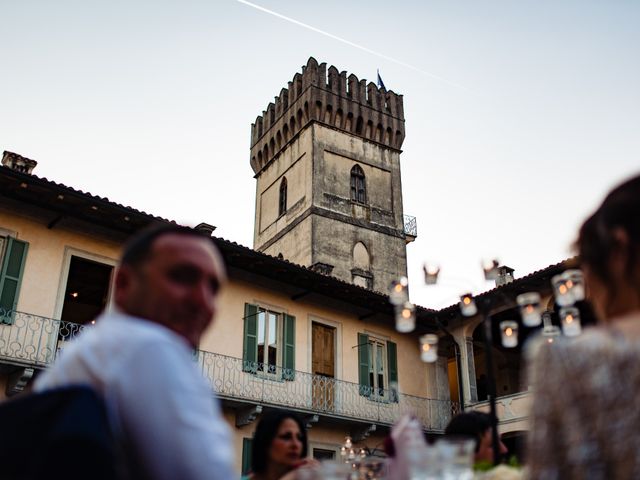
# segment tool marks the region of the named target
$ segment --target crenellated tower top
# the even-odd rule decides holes
[[[367,83],[366,79],[359,80],[354,74],[348,76],[346,71],[339,72],[335,66],[326,67],[326,63],[319,63],[311,56],[306,65],[302,67],[302,73],[296,73],[291,81],[267,107],[251,126],[251,166],[256,174],[269,164],[302,129],[312,122],[318,122],[328,126],[399,151],[405,136],[403,102],[403,96],[379,87],[372,82]]]

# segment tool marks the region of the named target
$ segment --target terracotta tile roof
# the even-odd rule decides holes
[[[380,315],[393,318],[393,307],[389,304],[386,293],[364,288],[304,266],[254,250],[238,243],[214,236],[213,240],[221,250],[230,269],[238,276],[257,275],[270,280],[272,285],[276,285],[295,299],[310,296],[321,296],[326,303],[327,298],[344,308],[351,309],[362,319]],[[36,175],[21,173],[0,165],[0,198],[4,197],[17,202],[27,202],[41,209],[52,211],[52,224],[65,215],[76,218],[83,222],[118,231],[124,238],[153,223],[176,224],[174,221],[114,202],[105,197],[98,196]],[[539,288],[553,276],[575,263],[575,259],[569,259],[516,279],[510,283],[484,292],[476,296],[477,300],[502,294],[513,297],[517,292],[521,293],[535,287]],[[437,330],[435,316],[445,324],[457,315],[458,305],[454,304],[439,311],[416,305],[416,316],[420,327],[426,331]],[[57,202],[61,195],[66,202]]]

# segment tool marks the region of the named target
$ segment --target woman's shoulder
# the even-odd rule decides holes
[[[525,350],[525,355],[528,363],[540,367],[546,365],[562,364],[565,368],[569,368],[591,362],[602,363],[603,358],[622,355],[635,354],[640,354],[640,342],[631,342],[618,335],[613,331],[603,328],[587,328],[578,337],[556,337],[551,340],[541,336],[530,341]]]

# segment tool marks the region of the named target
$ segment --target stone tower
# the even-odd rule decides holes
[[[386,291],[391,281],[407,273],[406,244],[416,237],[405,233],[400,174],[400,153],[405,134],[402,96],[343,72],[311,58],[302,69],[257,119],[251,129],[251,164],[257,180],[254,246],[256,250],[294,262],[377,291]]]

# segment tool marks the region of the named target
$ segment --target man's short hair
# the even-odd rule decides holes
[[[121,265],[127,265],[133,267],[138,267],[150,256],[151,250],[155,240],[164,235],[174,234],[190,236],[201,238],[209,238],[202,233],[189,227],[173,224],[159,224],[144,229],[137,233],[128,240],[124,246],[121,261]]]
[[[478,452],[481,439],[487,430],[491,428],[494,423],[490,414],[477,411],[470,411],[458,414],[450,421],[445,430],[445,435],[449,435],[466,436],[475,440],[475,451]]]

